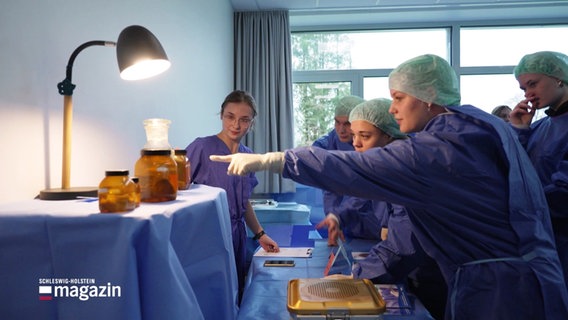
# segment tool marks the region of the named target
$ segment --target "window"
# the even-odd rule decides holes
[[[461,95],[462,104],[471,104],[490,113],[493,108],[499,105],[504,105],[513,106],[524,98],[524,94],[519,88],[518,82],[512,74],[493,74],[489,75],[466,75],[460,77]]]
[[[568,32],[568,26],[520,26],[516,27],[485,27],[461,28],[459,46],[461,70],[460,83],[462,102],[473,105],[487,112],[491,112],[493,108],[499,105],[507,105],[513,108],[520,100],[524,99],[524,93],[519,89],[519,85],[513,74],[514,67],[525,54],[547,50],[551,51],[568,52],[568,44],[555,40],[565,37]],[[545,116],[543,110],[539,110],[535,116],[535,120]]]
[[[461,28],[460,33],[460,56],[461,66],[467,67],[476,66],[515,66],[525,54],[538,51],[552,51],[567,52],[568,44],[564,41],[558,41],[558,39],[565,39],[568,33],[568,26],[527,26],[523,27],[489,27]]]
[[[363,80],[363,99],[368,100],[378,98],[390,98],[390,94],[388,81],[388,77],[365,77]]]
[[[317,70],[379,69],[392,69],[404,61],[424,53],[432,53],[448,59],[448,31],[444,29],[417,29],[412,30],[395,30],[348,32],[320,32],[292,33],[292,45],[293,55],[292,62],[294,71]]]
[[[434,53],[446,58],[449,56],[448,45],[448,29],[402,30],[339,32],[304,32],[292,34],[292,57],[294,90],[295,146],[311,145],[316,139],[329,132],[334,127],[334,102],[343,96],[353,94],[369,99],[390,96],[388,88],[388,75],[391,69],[409,58],[425,53]],[[397,46],[397,52],[388,49]]]
[[[292,33],[292,52],[296,146],[309,144],[333,127],[333,99],[348,94],[358,95],[366,99],[389,97],[388,76],[394,67],[406,60],[421,54],[432,53],[451,61],[459,77],[463,104],[471,104],[489,113],[497,105],[506,104],[512,107],[524,97],[513,74],[514,67],[523,55],[533,52],[547,50],[568,53],[568,42],[558,40],[565,38],[568,33],[568,25],[482,26],[453,26],[401,29],[351,30],[344,31],[296,32]],[[537,119],[544,113],[538,112]]]
[[[298,83],[293,85],[295,129],[295,146],[309,146],[318,138],[328,133],[334,126],[334,104],[341,96],[350,95],[351,87],[350,82],[321,82],[319,83]]]

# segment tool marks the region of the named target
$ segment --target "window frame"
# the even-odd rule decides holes
[[[371,25],[349,25],[306,27],[295,27],[291,26],[291,33],[304,32],[327,32],[385,30],[390,30],[434,28],[444,28],[448,30],[448,43],[449,61],[456,73],[459,80],[462,75],[476,75],[509,74],[513,74],[514,65],[504,66],[486,66],[462,67],[460,63],[460,32],[461,28],[521,27],[542,26],[568,26],[568,23],[563,19],[560,18],[556,19],[537,19],[533,20],[529,23],[524,19],[517,19],[493,21],[492,20],[484,21],[442,22],[435,23],[431,22],[420,23],[386,24],[379,23]],[[292,83],[322,82],[335,81],[351,81],[352,94],[363,97],[363,79],[366,77],[387,77],[393,69],[356,69],[352,70],[340,70],[292,71]]]

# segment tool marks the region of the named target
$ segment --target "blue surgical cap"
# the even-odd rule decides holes
[[[460,94],[457,75],[447,61],[437,55],[427,54],[413,58],[402,63],[389,74],[389,86],[390,88],[407,94],[427,103],[433,103],[442,106],[455,106],[460,104]]]
[[[357,105],[365,101],[365,100],[357,96],[353,96],[349,95],[351,96],[346,96],[341,98],[338,102],[335,109],[335,116],[349,116],[350,113],[353,108]]]
[[[517,79],[520,75],[532,73],[537,74],[542,74],[559,79],[563,82],[568,83],[568,58],[565,54],[549,51],[543,51],[525,55],[514,69],[514,74]]]
[[[392,101],[389,99],[379,98],[377,99],[373,99],[362,103],[356,106],[351,112],[349,117],[349,121],[352,122],[356,120],[363,120],[368,122],[378,128],[386,134],[396,139],[404,138],[408,137],[400,131],[399,127],[394,118],[389,112],[389,109]]]

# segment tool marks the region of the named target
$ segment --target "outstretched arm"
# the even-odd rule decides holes
[[[284,152],[271,152],[263,154],[239,153],[223,156],[211,155],[209,160],[221,162],[229,162],[230,164],[228,168],[228,174],[235,175],[245,175],[252,172],[263,171],[269,170],[268,171],[280,174],[282,171],[284,163]]]

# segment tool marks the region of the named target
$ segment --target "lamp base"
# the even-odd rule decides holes
[[[80,197],[98,197],[98,187],[74,187],[65,189],[59,188],[47,189],[40,191],[39,199],[44,200],[71,200],[76,199]]]

